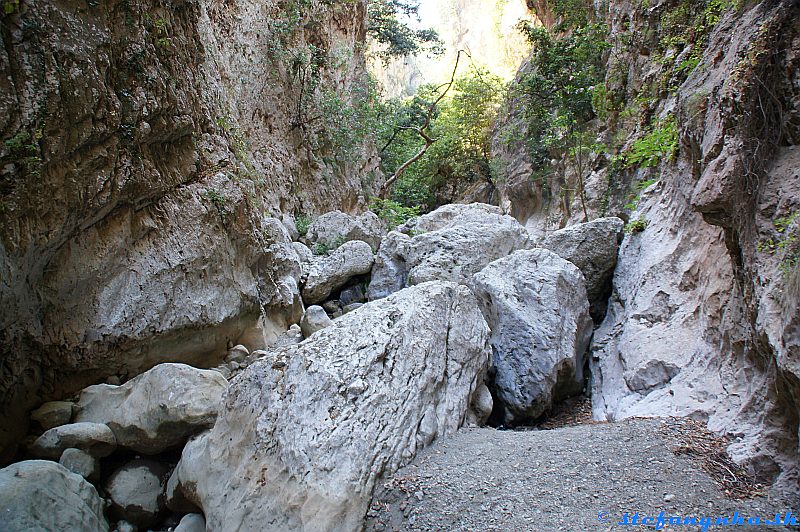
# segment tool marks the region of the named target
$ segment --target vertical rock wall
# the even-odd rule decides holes
[[[799,233],[796,220],[784,223],[800,212],[800,149],[797,145],[800,120],[800,64],[797,57],[800,28],[800,6],[792,2],[745,3],[728,6],[704,43],[698,65],[671,90],[648,92],[669,69],[688,58],[679,48],[666,58],[655,58],[653,48],[667,30],[656,22],[685,5],[703,11],[705,3],[650,2],[647,8],[617,1],[601,14],[609,26],[613,44],[608,58],[606,88],[623,97],[623,106],[642,105],[642,95],[651,96],[647,116],[660,121],[672,114],[677,117],[679,148],[674,161],[664,160],[655,168],[611,174],[608,156],[598,156],[586,180],[588,205],[592,217],[610,214],[646,223],[643,232],[629,231],[622,245],[607,317],[595,334],[592,352],[594,414],[597,419],[617,419],[638,415],[687,415],[706,420],[712,429],[735,436],[731,454],[752,466],[765,479],[793,489],[798,479],[798,421],[800,413],[800,348],[798,268],[792,239]],[[506,161],[505,178],[498,185],[506,209],[539,235],[583,217],[577,200],[564,210],[558,177],[532,181],[533,170],[522,144],[499,142],[504,129],[520,123],[519,102],[513,102],[495,142],[496,153]],[[622,138],[623,151],[647,133],[649,119],[632,123],[613,113],[593,125],[600,139]],[[633,199],[634,211],[622,207]],[[648,182],[637,192],[635,182]],[[543,9],[545,23],[553,15]],[[570,161],[555,161],[556,169]]]
[[[109,374],[133,375],[160,361],[209,362],[234,341],[258,342],[297,318],[299,263],[284,229],[271,215],[363,207],[369,192],[374,148],[354,145],[348,158],[340,158],[319,125],[307,123],[308,111],[298,104],[322,87],[344,102],[364,86],[365,3],[313,5],[302,0],[282,2],[152,1],[73,2],[56,0],[13,3],[13,13],[2,15],[0,61],[0,307],[0,450],[24,430],[22,415],[39,402],[71,392]],[[315,86],[304,74],[314,60]]]

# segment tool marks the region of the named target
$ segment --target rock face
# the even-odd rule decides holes
[[[466,420],[472,399],[482,383],[489,357],[488,328],[468,288],[451,283],[432,282],[405,290],[346,315],[301,344],[275,352],[275,361],[257,361],[233,382],[224,409],[212,431],[187,443],[175,474],[184,493],[202,507],[210,530],[360,530],[369,499],[379,477],[409,462],[417,451],[435,439],[452,433]]]
[[[182,444],[190,435],[212,425],[215,420],[228,384],[219,372],[208,370],[201,370],[182,364],[161,364],[121,386],[103,385],[90,386],[81,393],[76,420],[104,423],[112,430],[120,446],[146,454],[154,454]]]
[[[629,119],[612,111],[594,135],[618,135],[614,155],[625,155],[635,143],[675,118],[675,157],[663,157],[654,168],[630,168],[618,173],[610,157],[598,157],[584,173],[585,202],[590,218],[613,214],[647,222],[644,231],[626,236],[621,246],[606,319],[596,332],[592,350],[593,406],[596,419],[619,419],[632,416],[684,415],[706,420],[710,429],[733,436],[729,452],[769,482],[776,480],[795,500],[800,480],[800,340],[800,277],[798,273],[800,192],[797,170],[800,164],[800,7],[796,2],[759,3],[721,9],[718,23],[708,26],[697,68],[674,77],[684,67],[689,47],[663,62],[641,53],[642,45],[616,40],[606,63],[605,88],[617,108],[634,108],[637,97],[667,76],[674,80],[676,91],[654,100],[647,112]],[[577,181],[572,156],[553,160],[551,177],[532,181],[532,170],[541,165],[530,159],[521,102],[512,102],[507,130],[499,119],[494,153],[508,162],[508,168],[499,170],[497,181],[503,207],[537,236],[583,220],[584,213],[574,189]],[[663,40],[666,18],[674,12],[612,1],[604,16],[611,34],[653,35],[652,46]],[[509,154],[506,132],[518,131]],[[545,2],[535,2],[538,11],[549,11]],[[767,100],[776,112],[762,113]]]
[[[177,527],[175,528],[174,532],[206,532],[206,523],[204,517],[200,514],[192,513],[184,516]]]
[[[130,0],[123,4],[95,3],[85,9],[59,0],[46,0],[34,7],[12,1],[13,12],[3,14],[9,45],[0,55],[0,241],[0,359],[0,401],[3,405],[0,448],[25,428],[18,420],[37,404],[77,391],[112,374],[133,376],[165,360],[212,366],[214,353],[222,353],[229,342],[261,347],[243,339],[290,325],[281,272],[287,270],[270,246],[288,242],[265,223],[265,214],[363,209],[370,194],[362,179],[377,164],[373,148],[356,140],[344,147],[348,156],[331,162],[315,148],[328,138],[328,126],[318,122],[314,132],[301,134],[295,126],[300,91],[287,50],[307,49],[314,42],[316,55],[339,54],[320,63],[320,77],[342,102],[342,113],[367,81],[362,43],[366,40],[366,1],[341,4],[311,3],[303,13],[317,23],[307,29],[291,21],[293,14],[279,1],[225,3],[185,2],[174,8],[146,0]],[[71,124],[74,133],[64,134],[64,124]]]
[[[165,464],[151,460],[139,459],[127,463],[111,475],[106,483],[106,490],[112,502],[111,511],[120,518],[141,527],[147,527],[155,524],[164,507],[164,500],[163,496],[168,468]]]
[[[308,338],[316,332],[332,325],[333,322],[322,307],[313,305],[306,309],[306,311],[301,322],[301,329],[304,337]]]
[[[358,240],[366,242],[374,249],[378,248],[385,232],[379,218],[370,210],[356,217],[336,210],[322,215],[312,222],[307,231],[306,239],[312,247],[317,244],[329,247],[334,247],[348,241]]]
[[[495,394],[503,410],[503,423],[513,425],[530,422],[548,410],[554,401],[580,393],[583,387],[583,369],[592,332],[592,324],[583,276],[576,266],[546,249],[518,251],[489,265],[473,277],[473,289],[492,332],[491,341],[495,376],[493,385]]]
[[[409,236],[400,232],[393,232],[388,235],[379,251],[368,293],[370,300],[379,299],[403,287],[434,280],[452,281],[468,285],[472,275],[494,260],[530,245],[527,231],[511,217],[502,215],[497,207],[481,204],[465,205],[447,205],[404,225],[400,229],[416,236]]]
[[[335,250],[331,255],[318,258],[311,263],[302,293],[304,301],[308,304],[315,304],[324,301],[332,292],[341,287],[353,277],[371,272],[374,261],[372,249],[366,242],[355,240],[347,242]]]
[[[614,269],[616,265],[619,245],[622,241],[624,223],[620,218],[611,217],[598,219],[590,222],[578,224],[556,231],[547,236],[541,245],[577,266],[583,274],[591,308],[592,318],[599,324],[605,315],[608,298],[611,293],[611,285]]]
[[[104,504],[94,487],[80,476],[69,471],[53,461],[34,461],[19,462],[0,470],[0,529],[10,531],[35,530],[78,530],[90,532],[106,532],[110,529],[104,514]]]
[[[58,460],[64,450],[70,448],[75,448],[84,450],[96,457],[104,457],[109,455],[117,448],[117,442],[114,434],[108,426],[102,423],[84,422],[79,422],[74,424],[64,425],[48,430],[37,439],[30,450],[35,456]]]

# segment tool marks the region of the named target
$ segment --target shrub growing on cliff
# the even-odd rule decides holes
[[[626,156],[626,166],[646,168],[655,167],[663,160],[671,160],[678,148],[677,124],[674,116],[670,115],[663,121],[652,126],[649,133],[635,141]]]

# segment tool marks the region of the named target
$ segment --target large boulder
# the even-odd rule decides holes
[[[451,281],[468,285],[472,276],[492,261],[529,246],[528,232],[515,220],[509,216],[502,215],[497,207],[481,204],[466,205],[448,205],[404,225],[400,229],[411,234],[396,231],[389,234],[379,250],[368,293],[370,300],[379,299],[405,286],[411,286],[433,280]]]
[[[359,240],[366,242],[375,249],[379,248],[384,232],[383,225],[378,217],[370,210],[356,217],[337,210],[322,215],[312,222],[306,234],[306,239],[312,246],[316,244],[331,248],[347,241]]]
[[[324,301],[331,293],[345,285],[352,277],[369,273],[372,268],[374,261],[372,249],[366,242],[356,240],[345,243],[330,255],[317,258],[311,263],[302,293],[305,304],[315,304]]]
[[[121,386],[102,384],[88,387],[82,391],[78,405],[77,421],[104,423],[112,430],[120,446],[145,454],[157,454],[167,449],[182,445],[190,435],[214,424],[227,384],[225,378],[217,371],[197,369],[187,365],[167,363],[158,365]]]
[[[0,470],[0,531],[38,531],[77,530],[88,532],[108,532],[109,526],[104,514],[104,503],[93,486],[79,475],[73,473],[55,462],[34,460],[19,462]]]
[[[432,282],[405,290],[346,315],[301,344],[276,351],[272,360],[259,360],[233,382],[223,411],[212,431],[188,442],[174,475],[184,496],[202,507],[210,530],[359,530],[377,480],[410,462],[418,451],[438,437],[450,435],[466,421],[473,398],[483,382],[489,358],[488,329],[470,289],[451,283]]]
[[[64,450],[70,448],[75,448],[84,450],[96,457],[104,457],[109,455],[117,448],[117,442],[114,434],[108,426],[102,423],[84,422],[58,426],[49,430],[36,439],[30,450],[31,454],[37,457],[47,458],[53,460],[58,460]]]
[[[541,245],[577,266],[584,275],[591,313],[595,322],[599,324],[605,315],[609,297],[612,290],[612,279],[617,260],[619,247],[624,235],[624,221],[615,217],[595,219],[590,222],[578,224],[553,232],[545,238]]]
[[[473,277],[473,288],[485,317],[492,331],[491,341],[495,374],[494,383],[495,395],[503,408],[503,421],[510,425],[520,424],[534,419],[544,413],[555,400],[581,392],[583,385],[583,368],[593,328],[583,277],[577,267],[548,250],[537,249],[518,251],[489,265]]]
[[[135,459],[125,464],[111,475],[105,485],[106,491],[112,502],[111,511],[116,517],[123,519],[140,527],[147,527],[155,524],[165,507],[164,502],[164,493],[167,475],[169,468],[166,464],[147,459]]]

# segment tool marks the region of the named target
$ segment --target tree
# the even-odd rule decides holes
[[[368,7],[368,22],[367,33],[380,47],[377,55],[387,61],[393,58],[412,56],[425,52],[437,55],[443,53],[442,43],[439,38],[437,32],[432,29],[412,29],[409,25],[402,21],[400,17],[417,16],[419,2],[412,0],[370,0]]]

